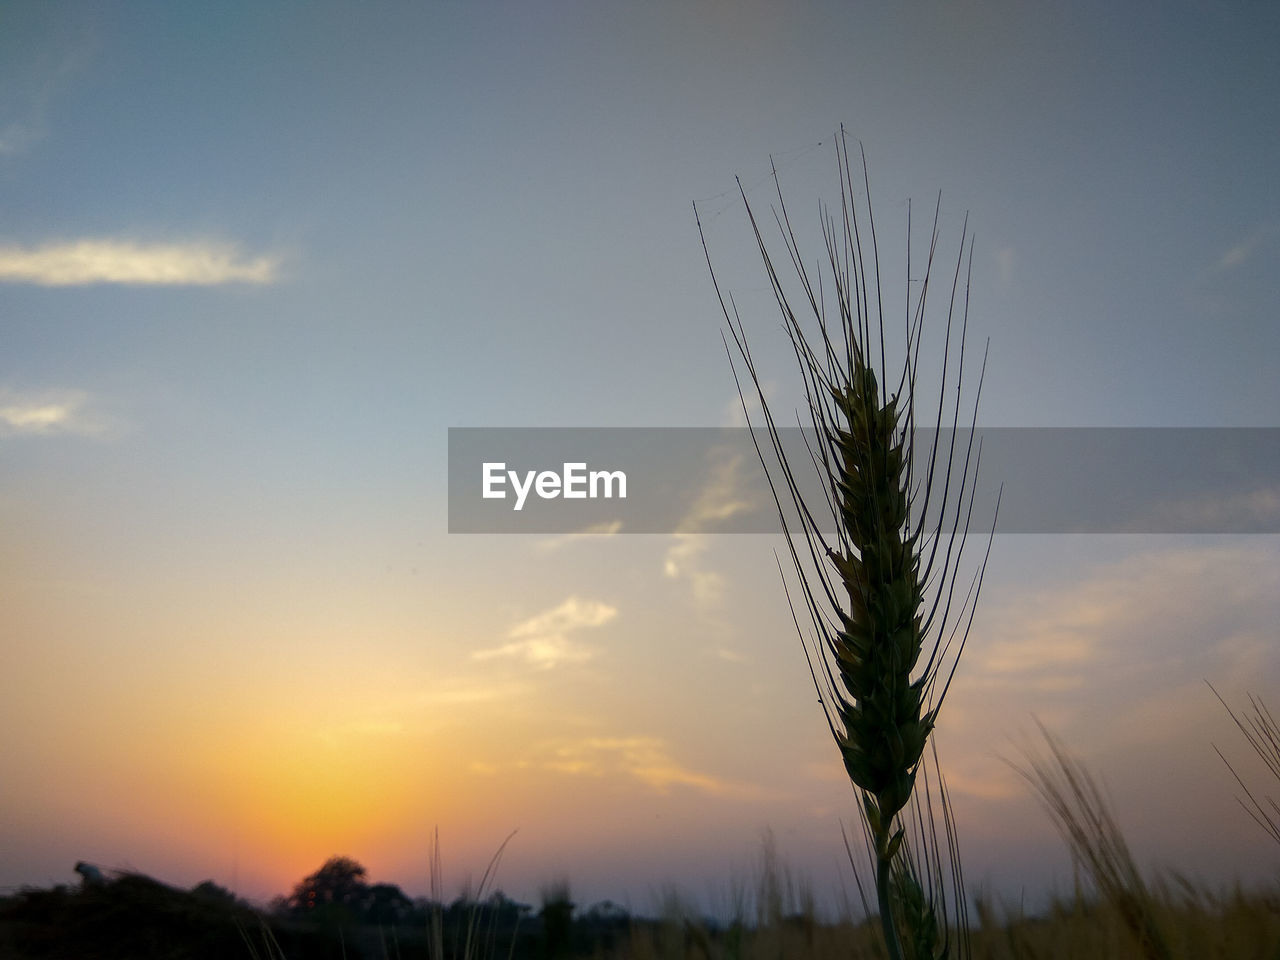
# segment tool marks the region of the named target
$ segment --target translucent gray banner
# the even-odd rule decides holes
[[[978,428],[972,431],[915,431],[914,508],[922,506],[931,452],[937,451],[926,522],[934,525],[946,490],[945,530],[956,522],[971,533],[990,533],[1000,487],[999,533],[1280,533],[1280,428]],[[448,518],[450,533],[774,533],[781,528],[778,508],[765,477],[752,435],[772,468],[777,466],[766,432],[741,428],[450,428]],[[796,428],[781,431],[782,443],[806,502],[825,529],[835,530],[821,473],[813,465],[816,434]],[[789,524],[797,523],[789,495],[780,488]],[[970,477],[963,489],[964,508],[958,504],[967,454]],[[942,472],[951,450],[953,469],[949,486]],[[968,509],[969,490],[976,490],[971,515]]]

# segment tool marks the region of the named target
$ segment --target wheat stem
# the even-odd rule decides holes
[[[807,462],[822,480],[821,502],[807,502],[799,477],[805,462],[792,463],[769,405],[736,303],[721,288],[703,235],[703,248],[729,336],[724,341],[748,424],[747,390],[760,405],[765,443],[751,435],[769,483],[812,632],[807,640],[790,590],[787,597],[826,719],[851,782],[861,794],[863,820],[873,853],[878,907],[890,960],[900,960],[904,949],[894,918],[894,869],[906,834],[900,816],[912,795],[921,759],[968,634],[991,546],[957,606],[956,583],[972,512],[980,445],[957,443],[973,248],[966,217],[954,270],[943,343],[943,366],[935,428],[917,478],[915,393],[929,277],[938,244],[938,201],[925,273],[913,305],[908,271],[905,351],[900,372],[889,378],[876,225],[868,199],[865,212],[858,206],[844,128],[835,144],[841,211],[819,210],[827,264],[813,276],[805,266],[775,168],[776,205],[773,218],[801,292],[794,300],[813,320],[802,324],[740,180],[738,185],[752,233],[804,385],[807,413],[817,442],[806,441]],[[937,830],[918,830],[927,873],[941,879]],[[960,880],[953,825],[948,818],[945,829],[954,882]],[[862,151],[862,187],[870,196],[866,156]],[[950,441],[942,445],[944,417],[951,420]]]

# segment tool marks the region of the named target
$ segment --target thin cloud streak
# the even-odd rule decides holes
[[[605,537],[617,535],[621,532],[623,525],[621,520],[609,521],[590,525],[579,532],[568,533],[540,540],[536,544],[536,549],[543,552],[550,552],[558,550],[568,545],[581,542],[599,542]]]
[[[1182,500],[1158,505],[1155,515],[1160,523],[1176,529],[1204,527],[1245,532],[1275,530],[1280,522],[1280,486],[1261,486],[1251,491],[1228,496]]]
[[[210,286],[234,283],[261,285],[275,283],[279,274],[279,258],[268,256],[247,259],[235,245],[205,242],[166,244],[145,244],[113,239],[82,239],[30,248],[14,245],[0,246],[0,282],[25,283],[53,287],[110,284],[149,286]]]
[[[521,659],[541,669],[549,669],[563,663],[581,663],[593,658],[595,654],[594,648],[571,641],[566,634],[583,629],[602,626],[616,617],[617,609],[604,603],[584,601],[572,596],[558,606],[516,624],[507,634],[508,643],[495,648],[478,651],[472,654],[473,659],[480,660],[508,657]]]
[[[713,795],[755,796],[759,791],[750,784],[737,783],[685,767],[671,756],[665,739],[648,736],[590,737],[579,740],[546,745],[542,748],[551,754],[539,764],[549,771],[574,776],[606,777],[620,775],[633,778],[659,794],[667,794],[672,787],[685,787]]]
[[[701,559],[708,549],[706,535],[677,533],[673,536],[675,541],[667,550],[663,563],[664,574],[668,578],[677,580],[686,579],[690,585],[695,599],[702,607],[710,607],[719,603],[723,595],[725,583],[723,576],[717,572],[701,567]]]
[[[1223,678],[1244,655],[1231,644],[1271,628],[1280,581],[1275,572],[1275,556],[1268,544],[1249,541],[1236,545],[1185,546],[1149,551],[1097,567],[1081,580],[1013,601],[988,613],[984,630],[990,641],[977,641],[969,654],[971,682],[994,688],[1060,691],[1098,683],[1101,678],[1144,673],[1151,650],[1181,664],[1196,662]]]
[[[562,636],[532,638],[473,653],[473,658],[480,661],[504,657],[518,658],[542,669],[549,669],[564,663],[583,663],[595,657],[595,650],[584,645],[574,643]]]
[[[507,701],[526,695],[530,689],[524,684],[512,682],[491,683],[487,682],[447,682],[442,686],[422,694],[419,699],[422,703],[440,706],[457,706]]]
[[[92,435],[102,433],[106,428],[105,423],[91,412],[88,394],[82,391],[65,391],[26,395],[0,391],[0,436],[27,435],[47,436],[52,435]]]
[[[1223,272],[1235,269],[1253,258],[1260,247],[1269,239],[1272,229],[1271,224],[1263,224],[1255,229],[1243,239],[1229,248],[1221,255],[1214,268],[1217,272]]]
[[[1265,221],[1256,226],[1245,235],[1200,269],[1198,276],[1200,281],[1216,281],[1234,272],[1257,258],[1260,252],[1265,251],[1277,233],[1277,223]]]
[[[663,561],[664,576],[673,579],[685,579],[690,583],[696,601],[705,608],[718,604],[724,592],[724,579],[719,573],[703,568],[699,560],[709,547],[702,531],[714,530],[717,524],[752,509],[754,504],[741,492],[746,483],[745,474],[756,465],[747,466],[742,456],[714,447],[708,453],[709,468],[707,481],[678,525]]]

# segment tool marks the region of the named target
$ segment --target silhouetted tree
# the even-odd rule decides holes
[[[584,911],[579,911],[574,922],[575,951],[581,954],[583,945],[588,945],[596,955],[611,955],[616,952],[616,945],[631,931],[632,919],[627,910],[609,900],[603,900],[592,905]]]
[[[342,907],[354,914],[363,908],[368,889],[365,879],[368,871],[352,858],[336,856],[326,861],[319,870],[307,877],[296,886],[288,901],[290,908],[296,912],[307,913],[321,907]]]
[[[235,895],[229,890],[217,884],[211,880],[205,880],[193,888],[191,892],[196,896],[202,899],[217,903],[233,904],[237,902]]]
[[[600,925],[625,924],[630,922],[630,914],[627,909],[607,899],[592,904],[580,917],[581,921]]]
[[[413,916],[415,909],[413,901],[395,884],[380,883],[367,887],[362,905],[362,918],[368,923],[388,924],[408,922]]]
[[[509,897],[502,890],[495,890],[484,903],[485,911],[494,918],[494,922],[501,928],[515,927],[523,918],[532,912],[532,907],[526,904],[521,903]]]
[[[545,957],[554,958],[566,955],[570,946],[572,931],[572,918],[575,905],[571,899],[568,880],[557,880],[541,890],[542,906],[539,916],[542,923]]]

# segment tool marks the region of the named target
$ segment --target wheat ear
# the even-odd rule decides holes
[[[858,208],[844,128],[835,145],[841,200],[837,213],[821,210],[827,262],[812,279],[795,239],[775,168],[775,220],[801,292],[788,294],[740,181],[739,190],[804,383],[810,423],[817,438],[805,462],[792,463],[767,400],[736,305],[721,292],[703,236],[703,248],[735,352],[725,343],[746,415],[748,409],[738,363],[762,412],[765,441],[755,447],[766,472],[800,588],[792,609],[823,709],[850,780],[861,793],[864,821],[873,850],[880,917],[891,960],[903,956],[892,908],[894,863],[906,835],[899,816],[911,798],[919,765],[968,633],[986,565],[986,556],[958,598],[958,573],[971,515],[980,444],[957,439],[967,323],[969,270],[961,270],[973,251],[965,223],[952,281],[937,418],[926,450],[915,450],[917,368],[930,274],[938,241],[937,208],[927,262],[916,294],[910,288],[910,217],[908,213],[908,276],[904,359],[890,394],[878,253],[869,201],[865,212]],[[806,465],[816,467],[824,489],[821,503],[807,503],[798,478]],[[803,606],[813,631],[807,640],[795,606]],[[834,308],[826,300],[823,278],[832,277]],[[948,375],[955,376],[956,401],[948,403]],[[862,153],[862,185],[869,192],[866,158]],[[870,271],[864,258],[864,238],[872,259]],[[798,315],[813,317],[807,328]]]
[[[1113,906],[1148,960],[1170,960],[1172,955],[1156,915],[1155,903],[1134,861],[1124,837],[1111,812],[1100,787],[1083,763],[1068,752],[1064,745],[1037,720],[1037,724],[1050,752],[1047,757],[1027,752],[1027,766],[1014,765],[1014,769],[1027,781],[1049,813],[1077,863],[1084,868],[1098,890]]]

